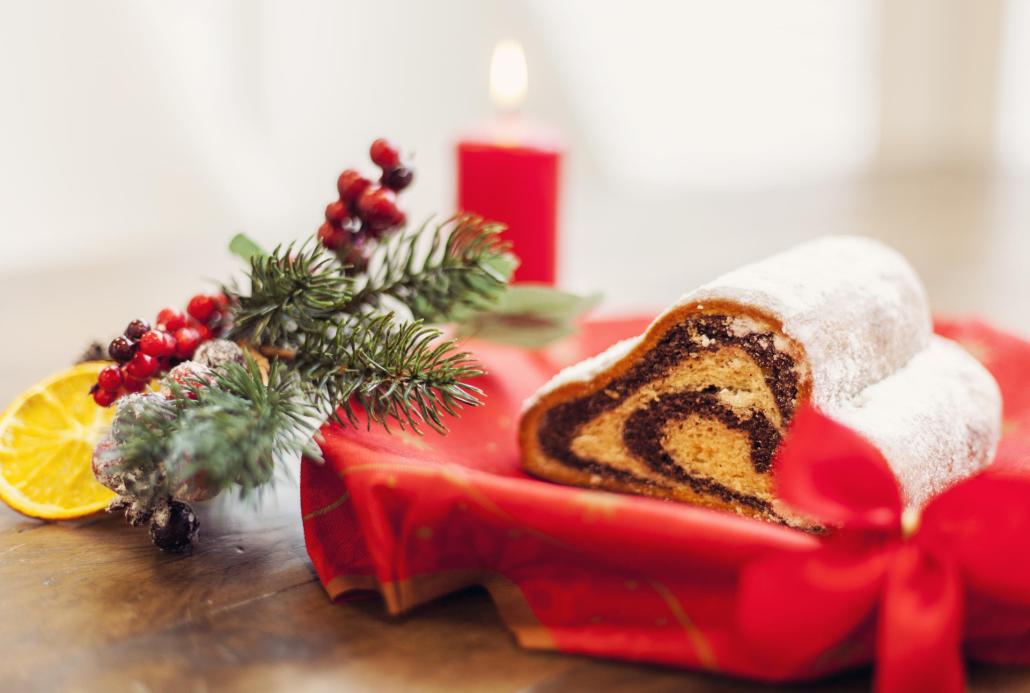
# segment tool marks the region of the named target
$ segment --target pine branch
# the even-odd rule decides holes
[[[250,295],[235,292],[234,326],[230,334],[231,338],[260,345],[281,345],[291,343],[296,333],[317,332],[327,322],[347,308],[351,301],[353,280],[344,275],[334,257],[326,252],[318,243],[309,241],[295,251],[293,244],[277,248],[269,255],[256,254],[251,257],[250,282]]]
[[[500,239],[502,225],[484,222],[481,218],[465,215],[448,220],[430,230],[429,222],[413,232],[399,234],[384,244],[372,258],[368,281],[353,297],[348,308],[352,312],[382,307],[387,297],[407,306],[414,319],[430,322],[460,321],[472,313],[490,307],[503,294],[517,261],[510,251],[510,245]]]
[[[319,456],[311,440],[322,420],[313,406],[306,402],[293,375],[279,362],[271,364],[266,385],[257,364],[248,359],[247,364],[228,363],[220,368],[212,385],[192,387],[170,447],[170,459],[183,461],[182,475],[187,478],[199,475],[205,485],[220,490],[235,486],[243,497],[272,479],[277,468],[285,468],[285,463],[304,454]]]
[[[238,294],[232,337],[250,342],[264,354],[287,363],[324,416],[355,425],[361,408],[371,422],[386,426],[391,421],[420,431],[422,424],[444,432],[443,416],[456,414],[462,405],[477,406],[479,390],[463,381],[481,374],[469,355],[458,350],[454,342],[440,341],[440,331],[424,326],[422,320],[453,320],[493,304],[502,294],[516,262],[498,235],[502,227],[471,217],[460,217],[432,228],[428,224],[414,232],[390,239],[380,250],[374,269],[357,292],[352,289],[363,278],[349,278],[316,247],[304,246],[295,254],[289,246],[268,256],[251,255],[251,295]],[[383,305],[390,300],[402,303],[416,319],[405,321]]]
[[[136,498],[144,507],[153,507],[193,480],[212,491],[219,492],[235,486],[243,497],[272,479],[276,470],[290,459],[319,453],[310,442],[321,420],[313,406],[305,402],[294,376],[281,364],[273,363],[265,384],[260,371],[251,359],[244,365],[229,362],[215,371],[214,383],[174,389],[171,400],[155,394],[128,399],[120,404],[111,430],[115,444],[109,452],[127,478],[126,495]]]
[[[464,381],[483,374],[468,354],[458,350],[454,341],[440,341],[440,331],[425,326],[419,321],[398,323],[393,313],[382,315],[351,316],[333,330],[309,338],[294,364],[303,380],[314,383],[317,398],[324,413],[338,421],[356,424],[359,419],[355,404],[363,410],[370,426],[373,421],[387,427],[391,419],[402,427],[409,426],[419,432],[423,423],[437,431],[444,432],[443,413],[454,416],[463,405],[476,406],[481,391]]]
[[[99,479],[119,495],[111,507],[123,510],[132,525],[150,523],[151,538],[163,549],[179,551],[191,545],[198,523],[186,501],[201,500],[234,487],[243,497],[268,484],[291,457],[320,455],[313,441],[326,418],[356,426],[361,416],[388,429],[393,424],[420,432],[423,426],[445,433],[444,417],[457,415],[463,406],[477,406],[482,391],[467,381],[484,374],[471,356],[426,323],[462,323],[464,329],[497,337],[532,325],[534,343],[561,334],[584,304],[576,297],[557,299],[542,288],[532,293],[533,300],[502,301],[517,261],[500,234],[504,227],[467,214],[408,232],[398,232],[400,223],[384,229],[359,213],[341,222],[339,203],[332,204],[317,240],[276,248],[270,255],[246,236],[236,235],[229,248],[249,264],[249,288],[222,287],[230,300],[227,314],[220,312],[217,332],[270,359],[265,374],[248,355],[245,366],[232,361],[215,367],[213,380],[179,387],[175,373],[166,380],[173,397],[150,394],[129,396],[120,401],[110,435],[98,445],[95,469]],[[389,177],[397,191],[411,181],[409,171]],[[197,362],[212,364],[223,361],[198,354]],[[234,345],[220,344],[230,355],[239,356]],[[380,200],[392,209],[392,196],[384,195]],[[336,251],[323,250],[322,239]]]

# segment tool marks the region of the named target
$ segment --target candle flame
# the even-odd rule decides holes
[[[503,40],[496,45],[493,51],[490,69],[490,88],[492,99],[497,107],[504,110],[514,110],[520,107],[524,100],[527,91],[528,73],[525,54],[520,43],[514,40]]]

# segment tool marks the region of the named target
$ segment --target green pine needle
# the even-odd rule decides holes
[[[303,379],[315,384],[323,412],[339,421],[353,424],[358,421],[355,404],[363,410],[370,424],[374,422],[387,427],[391,419],[402,427],[409,426],[419,432],[423,423],[440,432],[446,431],[442,415],[456,415],[462,405],[477,406],[482,391],[464,381],[483,374],[468,353],[459,351],[454,341],[443,341],[439,330],[424,326],[420,321],[398,322],[392,313],[382,315],[355,316],[337,326],[335,331],[313,337],[306,342],[303,352],[298,354],[296,365]]]
[[[351,302],[350,310],[383,307],[386,298],[407,307],[414,319],[430,322],[457,322],[494,304],[504,292],[517,263],[508,243],[501,240],[502,225],[485,222],[476,216],[462,215],[431,228],[428,222],[415,231],[399,234],[385,243],[372,258],[366,285],[356,292]]]
[[[422,424],[443,432],[443,416],[456,414],[463,405],[477,406],[479,390],[463,381],[481,374],[469,355],[459,351],[454,343],[440,340],[440,333],[423,322],[455,321],[493,306],[503,294],[516,263],[507,244],[498,237],[502,227],[471,216],[460,216],[433,227],[428,223],[412,232],[398,234],[378,248],[367,275],[347,276],[344,267],[315,245],[281,248],[268,255],[251,255],[250,295],[236,292],[235,325],[230,335],[283,362],[296,373],[324,416],[346,423],[356,424],[360,408],[371,422],[386,426],[391,421],[420,431]]]
[[[259,345],[288,345],[296,333],[316,332],[350,305],[353,281],[344,275],[335,257],[328,253],[316,242],[310,241],[295,249],[294,244],[277,248],[269,255],[255,255],[251,257],[250,282],[250,295],[235,292],[234,326],[230,334],[231,338]]]
[[[228,363],[217,369],[215,381],[211,386],[193,386],[180,417],[177,430],[169,446],[169,459],[182,461],[183,474],[187,479],[200,473],[206,484],[221,490],[235,486],[243,498],[272,479],[277,469],[285,469],[285,463],[304,454],[318,458],[317,448],[310,442],[322,419],[302,395],[295,378],[280,362],[272,363],[267,384],[262,381],[261,372],[253,360],[248,359],[246,365]]]

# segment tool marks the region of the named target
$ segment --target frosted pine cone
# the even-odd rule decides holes
[[[171,369],[161,382],[160,394],[167,399],[173,399],[172,383],[176,384],[184,392],[191,387],[202,387],[211,383],[215,377],[208,367],[194,361],[187,361]]]
[[[142,484],[142,475],[136,470],[123,469],[122,461],[117,456],[116,442],[109,432],[95,447],[92,460],[92,470],[97,481],[119,495],[107,507],[108,512],[123,512],[128,523],[133,526],[139,526],[149,521],[152,514],[149,499],[145,494],[142,498],[136,494],[140,492]]]
[[[193,361],[209,368],[216,368],[229,362],[244,363],[243,351],[236,343],[225,339],[214,339],[201,345],[194,354]]]

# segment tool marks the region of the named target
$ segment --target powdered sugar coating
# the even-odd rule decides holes
[[[756,308],[782,321],[784,333],[803,345],[812,371],[812,402],[822,408],[844,400],[899,369],[928,344],[933,327],[926,294],[914,270],[900,254],[871,238],[837,236],[816,240],[730,272],[684,296],[675,306],[721,299]]]
[[[534,405],[545,395],[565,385],[577,382],[587,382],[629,354],[643,340],[643,334],[616,342],[603,352],[566,367],[556,374],[534,394],[523,403],[522,410],[524,412]]]
[[[907,504],[919,506],[948,485],[979,470],[993,458],[1000,437],[1002,396],[995,380],[979,362],[953,341],[934,335],[928,346],[894,374],[866,388],[856,396],[824,409],[824,413],[862,434],[883,453],[901,485]]]
[[[813,405],[862,434],[882,451],[902,485],[908,503],[918,505],[950,483],[990,463],[1000,435],[1000,393],[992,375],[956,344],[932,335],[932,319],[925,291],[912,267],[900,254],[877,241],[863,237],[841,236],[821,238],[730,272],[687,294],[653,322],[651,328],[675,308],[719,300],[753,307],[783,323],[783,332],[804,347],[811,372]],[[588,382],[628,355],[644,335],[619,342],[598,355],[563,369],[523,405],[525,410],[556,389],[573,382]]]

